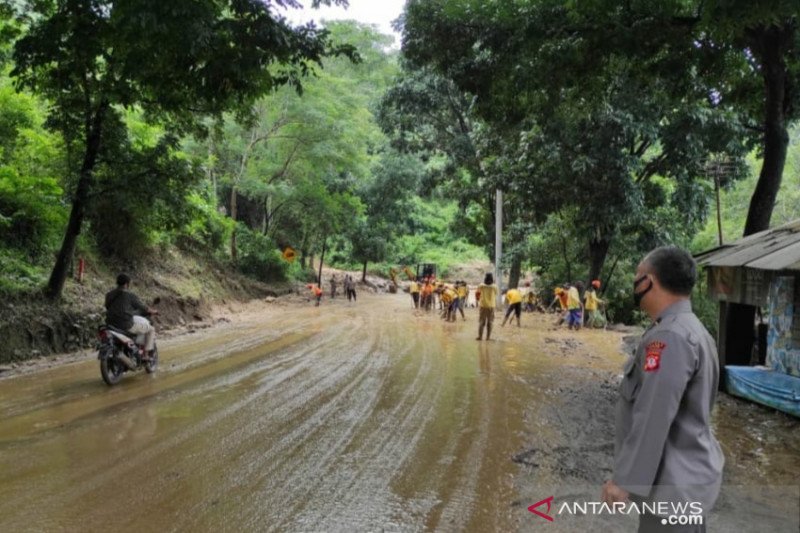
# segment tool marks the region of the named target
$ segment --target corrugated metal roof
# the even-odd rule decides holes
[[[756,269],[777,271],[782,270],[800,270],[800,219],[780,227],[768,230],[745,237],[735,242],[700,253],[695,256],[700,266],[733,267],[747,267]]]

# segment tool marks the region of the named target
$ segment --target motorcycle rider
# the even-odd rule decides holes
[[[134,335],[145,334],[145,353],[142,360],[148,361],[153,354],[155,343],[155,329],[150,322],[144,315],[158,315],[157,311],[145,306],[138,297],[129,290],[131,279],[126,273],[120,273],[117,278],[117,287],[106,294],[105,298],[106,316],[106,323],[116,328]]]

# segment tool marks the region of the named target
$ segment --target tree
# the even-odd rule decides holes
[[[325,190],[325,181],[331,176],[343,176],[354,195],[359,183],[369,178],[377,147],[383,140],[369,109],[395,70],[393,54],[383,51],[387,38],[368,27],[354,22],[330,23],[326,28],[333,44],[352,43],[362,60],[355,64],[346,58],[333,58],[326,62],[325,69],[314,69],[314,75],[304,81],[302,98],[289,87],[282,88],[256,102],[249,116],[243,118],[232,113],[226,115],[207,146],[195,143],[192,149],[196,157],[207,161],[209,173],[220,186],[221,203],[227,206],[230,216],[248,226],[251,230],[265,233],[279,243],[298,247],[304,263],[310,249],[320,245],[318,232],[291,211],[307,212],[311,202],[318,206],[311,190]],[[231,256],[236,258],[235,232],[232,236]],[[318,212],[315,216],[324,217],[328,213]]]
[[[617,32],[634,43],[639,28],[629,29],[613,10],[602,18],[606,25],[586,15],[579,17],[573,4],[544,1],[516,1],[500,3],[417,1],[408,3],[404,33],[404,54],[414,66],[433,68],[452,79],[461,90],[476,94],[475,111],[496,131],[519,132],[519,143],[508,133],[490,161],[493,175],[502,189],[516,195],[524,213],[538,221],[565,206],[579,206],[583,214],[578,220],[587,239],[591,278],[599,276],[613,238],[622,231],[638,228],[656,198],[664,197],[651,182],[660,176],[674,180],[672,201],[682,202],[688,217],[681,217],[680,224],[698,224],[705,212],[702,164],[710,153],[723,152],[741,164],[745,147],[737,113],[718,109],[708,90],[697,81],[703,57],[691,56],[686,46],[677,46],[669,68],[660,65],[661,57],[626,57]],[[665,41],[681,44],[682,34],[667,26],[661,33]],[[659,66],[664,77],[653,77],[648,73]],[[611,43],[600,41],[612,34]]]
[[[388,149],[382,155],[381,159],[375,166],[370,180],[365,182],[358,192],[363,203],[367,206],[364,216],[349,234],[352,245],[352,258],[363,264],[363,278],[365,281],[368,263],[385,260],[389,252],[389,243],[393,242],[395,237],[407,230],[409,214],[411,210],[411,200],[416,194],[422,169],[418,159]]]
[[[66,169],[63,147],[59,137],[44,130],[41,125],[45,114],[45,106],[29,95],[16,93],[6,78],[0,81],[0,249],[15,249],[30,261],[37,261],[46,256],[46,250],[54,243],[65,220],[65,211],[61,203],[63,191],[60,179]]]
[[[695,36],[708,32],[707,47],[720,42],[738,61],[738,70],[730,83],[730,77],[714,80],[723,101],[727,106],[746,108],[751,124],[761,124],[753,128],[761,136],[760,145],[763,161],[758,181],[752,196],[744,231],[746,236],[769,228],[786,161],[789,138],[788,128],[800,115],[800,14],[797,3],[790,0],[782,0],[775,2],[747,2],[743,1],[723,2],[718,0],[710,4],[707,9],[698,8],[698,19]],[[760,80],[761,90],[756,89]]]
[[[327,33],[313,26],[293,27],[273,9],[277,6],[298,7],[296,0],[217,0],[200,3],[188,0],[131,0],[122,2],[106,0],[25,1],[18,15],[27,27],[27,33],[15,42],[13,56],[18,87],[30,89],[52,101],[51,126],[62,133],[68,145],[81,152],[72,199],[72,208],[62,244],[45,293],[52,299],[60,296],[96,181],[94,172],[109,124],[122,108],[140,107],[150,119],[184,131],[197,125],[199,116],[219,113],[231,109],[246,109],[254,99],[285,83],[297,86],[311,63],[320,63],[324,56],[340,53],[353,55],[350,47],[331,47]],[[345,4],[345,0],[314,0],[313,5],[336,3]]]
[[[491,157],[493,147],[483,146],[480,154],[476,142],[490,139],[502,145],[500,133],[490,128],[473,114],[474,97],[460,90],[453,81],[428,67],[417,68],[405,61],[403,72],[384,95],[379,106],[377,118],[392,147],[402,153],[416,155],[425,165],[422,171],[421,193],[430,195],[433,191],[457,201],[460,208],[454,225],[457,233],[477,245],[484,247],[491,253],[493,244],[488,237],[493,231],[495,182],[483,172],[482,157]]]

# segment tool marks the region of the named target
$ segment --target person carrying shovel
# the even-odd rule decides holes
[[[593,280],[586,292],[584,297],[586,314],[585,321],[585,326],[592,328],[599,328],[604,326],[604,319],[599,311],[599,307],[605,304],[605,301],[597,297],[596,291],[600,289],[602,283],[598,280]]]

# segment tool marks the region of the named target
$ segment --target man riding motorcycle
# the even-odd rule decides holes
[[[117,287],[106,294],[105,298],[106,316],[106,322],[115,328],[136,335],[141,334],[145,335],[145,353],[142,359],[148,362],[152,356],[155,346],[155,329],[150,322],[144,315],[158,315],[157,311],[145,306],[136,295],[129,291],[131,279],[127,274],[122,273],[117,276]]]

